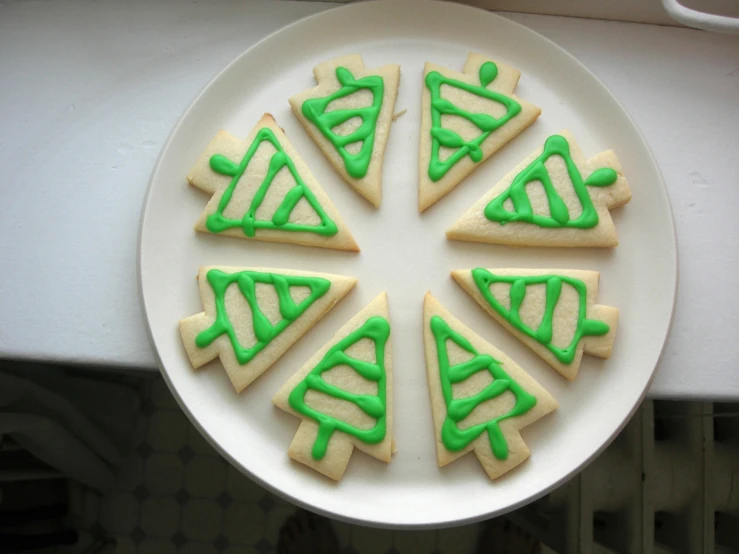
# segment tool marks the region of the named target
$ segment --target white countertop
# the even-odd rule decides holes
[[[202,3],[173,0],[59,0],[55,2],[0,1],[0,166],[3,177],[0,205],[0,357],[153,369],[157,366],[143,326],[136,283],[136,249],[139,215],[152,166],[174,123],[198,91],[231,60],[261,38],[292,21],[333,6],[324,3],[226,0]],[[739,38],[677,28],[533,15],[505,14],[563,46],[603,80],[633,116],[651,146],[665,178],[675,214],[680,256],[680,288],[672,332],[650,394],[657,397],[693,397],[739,400],[739,341],[733,334],[739,327],[739,165]]]

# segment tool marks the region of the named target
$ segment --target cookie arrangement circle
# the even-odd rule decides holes
[[[334,480],[341,480],[354,448],[389,463],[396,446],[392,436],[393,388],[388,298],[384,292],[350,320],[273,396],[274,405],[303,419],[287,454]],[[424,301],[424,344],[439,467],[473,450],[491,480],[512,469],[530,456],[519,430],[558,408],[556,400],[514,361],[462,324],[428,292]],[[223,130],[212,140],[186,178],[191,185],[213,195],[194,227],[199,232],[341,250],[360,251],[347,225],[274,118],[266,113],[243,142]],[[617,246],[618,240],[609,210],[629,202],[631,193],[614,152],[607,151],[587,160],[569,132],[549,136],[541,147],[512,170],[446,231],[449,239],[521,246]],[[180,336],[193,368],[219,358],[237,393],[245,389],[352,289],[357,279],[339,275],[280,269],[204,266],[198,275],[204,311],[180,321]],[[424,71],[419,166],[419,211],[424,211],[461,183],[465,177],[534,122],[542,110],[512,94],[521,75],[516,69],[475,53],[469,55],[462,72],[427,63]],[[618,309],[596,304],[599,274],[589,270],[476,268],[452,271],[452,277],[486,312],[567,379],[575,379],[583,354],[610,357],[618,321]],[[376,208],[381,203],[383,157],[393,122],[400,77],[400,65],[366,68],[360,55],[350,55],[323,62],[313,69],[317,85],[289,99],[294,114],[337,172],[355,190]]]

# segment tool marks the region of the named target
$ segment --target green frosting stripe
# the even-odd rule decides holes
[[[293,322],[299,317],[318,299],[327,293],[331,286],[331,282],[325,278],[303,276],[283,275],[250,271],[227,273],[217,269],[209,270],[206,277],[215,295],[216,313],[215,321],[209,328],[202,331],[196,336],[195,343],[200,349],[210,345],[219,337],[224,334],[228,336],[237,360],[242,365],[250,361]],[[251,309],[254,332],[257,342],[248,348],[240,343],[228,314],[225,302],[226,290],[235,283]],[[273,325],[260,308],[257,301],[256,288],[257,283],[273,285],[278,297],[280,314],[284,319]],[[307,287],[310,291],[309,296],[296,305],[289,292],[292,286]]]
[[[228,229],[241,227],[247,237],[253,238],[259,229],[265,229],[295,232],[310,232],[325,236],[332,236],[338,233],[338,227],[328,216],[313,193],[298,173],[292,160],[286,153],[272,130],[266,127],[259,130],[253,142],[238,165],[221,154],[212,155],[209,162],[211,169],[215,172],[233,178],[221,197],[217,210],[206,218],[206,228],[213,233],[219,233]],[[235,190],[256,152],[264,141],[268,142],[277,150],[270,159],[267,172],[248,209],[241,219],[227,218],[224,213],[232,198]],[[296,183],[287,193],[270,220],[258,220],[256,215],[276,175],[283,169],[287,169]],[[290,215],[301,199],[305,199],[317,214],[321,222],[318,226],[289,222]]]
[[[492,62],[485,62],[479,69],[480,86],[449,78],[436,71],[431,71],[426,75],[425,82],[431,96],[431,113],[432,123],[430,133],[432,138],[431,153],[428,170],[430,180],[436,182],[443,178],[453,166],[467,155],[477,164],[483,160],[481,145],[491,134],[521,112],[521,105],[510,97],[486,88],[498,75],[497,65]],[[507,110],[499,119],[487,114],[466,111],[441,97],[441,86],[453,87],[500,104]],[[464,140],[458,133],[442,127],[442,115],[452,115],[466,119],[476,126],[482,132],[478,137],[470,141]],[[439,157],[441,146],[457,150],[442,162]]]
[[[360,179],[366,176],[372,158],[378,117],[381,110],[384,93],[384,81],[381,76],[375,75],[356,79],[346,67],[336,67],[336,76],[342,87],[328,96],[306,100],[301,107],[302,114],[308,119],[335,148],[343,160],[347,172],[352,178]],[[355,93],[362,90],[369,90],[372,95],[372,103],[365,107],[326,111],[331,102]],[[333,129],[353,118],[361,118],[361,124],[356,130],[345,135],[339,135],[333,132]],[[362,142],[359,152],[351,154],[346,148],[349,144]]]
[[[431,317],[430,328],[436,343],[440,379],[443,398],[448,412],[441,429],[441,438],[445,447],[454,453],[464,449],[484,432],[488,433],[491,449],[495,457],[500,460],[506,460],[508,456],[508,444],[499,425],[503,420],[520,416],[532,409],[537,402],[536,398],[527,392],[505,372],[500,363],[491,356],[479,353],[465,337],[453,330],[439,315]],[[511,410],[486,422],[462,429],[457,425],[471,414],[474,409],[485,401],[495,398],[506,392],[512,393],[515,398],[515,404]],[[481,371],[488,371],[494,381],[473,396],[462,398],[453,398],[452,385],[463,381]],[[447,344],[450,340],[462,349],[475,356],[470,360],[456,365],[450,364]]]
[[[295,411],[316,421],[319,425],[317,437],[312,449],[312,457],[317,461],[325,456],[330,438],[336,430],[353,436],[368,444],[379,444],[386,436],[386,388],[385,349],[390,333],[390,326],[388,320],[379,316],[372,316],[360,327],[332,346],[319,363],[291,392],[288,398],[289,404]],[[318,391],[338,399],[353,403],[368,415],[377,420],[372,429],[361,429],[310,407],[305,403],[305,395],[310,390]],[[354,394],[341,389],[324,381],[320,375],[336,367],[345,365],[349,366],[365,379],[376,382],[378,386],[378,396]],[[376,363],[372,363],[350,357],[345,351],[364,338],[374,342]]]
[[[504,276],[495,274],[483,268],[475,268],[471,273],[474,281],[485,301],[513,327],[543,345],[562,363],[569,364],[573,362],[579,341],[585,336],[599,336],[607,334],[610,329],[606,322],[586,318],[587,298],[587,286],[582,280],[562,275]],[[574,335],[569,345],[565,347],[558,347],[552,344],[554,312],[564,284],[573,287],[578,294],[579,302],[578,316]],[[522,322],[520,308],[525,298],[528,285],[546,285],[546,295],[545,308],[542,320],[537,329],[533,329]],[[493,295],[489,287],[496,283],[510,284],[510,309],[506,309]]]
[[[542,154],[517,175],[507,189],[488,203],[484,210],[484,215],[489,220],[503,224],[516,221],[534,224],[546,228],[568,228],[589,229],[598,225],[599,218],[588,191],[587,186],[603,187],[612,185],[616,182],[618,175],[612,168],[599,168],[584,181],[572,158],[568,141],[560,135],[552,135],[546,140]],[[555,188],[545,164],[552,156],[559,156],[564,162],[576,195],[582,207],[582,213],[576,219],[571,219],[569,211],[563,199]],[[550,211],[550,216],[535,214],[526,190],[527,184],[538,181],[543,185]],[[510,199],[514,209],[510,212],[503,206]]]

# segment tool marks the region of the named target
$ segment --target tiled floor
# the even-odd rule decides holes
[[[82,514],[77,523],[83,532],[80,543],[73,549],[64,552],[83,553],[97,539],[104,537],[115,539],[118,554],[266,554],[275,552],[279,530],[285,519],[296,510],[292,505],[261,488],[224,461],[200,435],[179,409],[163,381],[157,377],[146,389],[145,417],[137,432],[137,446],[122,466],[119,475],[119,490],[100,499],[88,491],[80,501]],[[474,552],[479,527],[475,525],[446,530],[421,532],[395,532],[363,528],[333,521],[343,554],[465,554]]]

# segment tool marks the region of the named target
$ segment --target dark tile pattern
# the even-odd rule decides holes
[[[134,454],[126,460],[135,466],[121,468],[120,491],[113,491],[99,502],[80,534],[90,541],[112,539],[118,542],[118,554],[135,554],[244,553],[271,554],[276,553],[279,527],[295,508],[270,492],[262,491],[244,475],[224,465],[222,491],[218,487],[218,479],[213,478],[213,457],[218,454],[206,446],[169,394],[165,384],[154,380],[155,395],[145,392],[144,416]],[[149,485],[158,490],[153,491],[143,483],[146,472],[142,470],[154,456],[160,463],[165,456],[168,470],[182,472],[187,477],[177,491],[168,495],[163,487],[153,487],[149,473]],[[361,533],[363,544],[351,543],[355,534],[348,525],[341,524],[345,526],[342,554],[416,554],[412,549],[393,547],[387,548],[387,541],[374,547],[371,534]],[[119,529],[133,529],[128,535],[113,536],[100,524],[105,521],[116,521]],[[439,542],[432,554],[455,554]],[[109,501],[124,491],[125,502]],[[130,509],[131,498],[138,503],[140,509]],[[59,554],[79,554],[76,550],[64,550]]]

